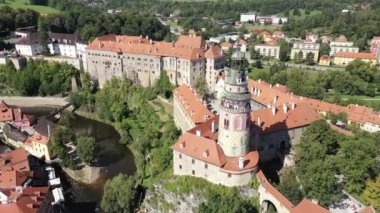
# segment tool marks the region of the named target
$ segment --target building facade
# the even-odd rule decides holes
[[[279,59],[280,50],[280,46],[273,44],[257,44],[259,45],[255,45],[255,50],[262,56],[278,59]]]
[[[293,48],[291,50],[290,58],[293,60],[298,57],[299,53],[302,52],[302,58],[306,60],[307,54],[312,53],[314,57],[314,62],[318,61],[319,55],[320,44],[316,43],[308,42],[297,42],[293,44]]]
[[[207,61],[205,54],[209,47],[205,45],[203,39],[194,32],[190,32],[188,36],[180,36],[176,42],[157,42],[141,36],[121,36],[109,35],[96,38],[86,49],[87,65],[87,70],[94,78],[98,80],[100,88],[113,77],[123,78],[127,78],[138,84],[145,86],[153,85],[159,78],[163,70],[165,70],[172,84],[184,84],[193,86],[198,78],[206,75],[206,66],[213,66],[207,63],[215,62],[214,69],[207,70],[213,72],[215,68],[225,64],[221,56],[216,61]]]
[[[334,63],[335,65],[344,66],[348,65],[351,62],[355,60],[361,60],[368,63],[375,65],[377,64],[377,60],[375,55],[371,53],[357,52],[358,53],[352,52],[338,52],[337,54],[336,52],[334,59]]]

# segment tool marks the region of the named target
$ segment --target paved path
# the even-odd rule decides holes
[[[14,105],[26,107],[38,107],[53,106],[57,106],[59,107],[67,105],[69,103],[67,98],[61,97],[33,97],[13,96],[0,96],[0,100],[2,100],[6,102],[6,103],[10,105]]]

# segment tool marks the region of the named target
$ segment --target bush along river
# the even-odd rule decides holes
[[[73,128],[78,134],[95,138],[98,146],[97,161],[97,166],[102,167],[99,178],[93,183],[89,184],[85,184],[74,180],[64,173],[58,165],[55,166],[63,182],[66,193],[64,197],[68,200],[67,205],[69,212],[93,212],[95,208],[100,212],[99,204],[103,193],[103,188],[107,180],[120,173],[132,175],[135,173],[136,169],[133,155],[129,149],[124,145],[119,143],[120,136],[113,126],[91,119],[74,114],[73,124],[74,128]],[[34,108],[23,108],[23,112],[39,116],[44,115],[53,110],[52,108],[32,107]]]

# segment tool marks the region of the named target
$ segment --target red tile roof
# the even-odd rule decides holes
[[[19,213],[36,213],[41,206],[43,202],[46,198],[47,192],[48,194],[49,188],[47,187],[29,187],[31,188],[26,188],[19,192],[15,192],[17,195],[14,201],[10,201],[10,203],[6,204],[0,204],[0,212]]]
[[[156,56],[161,56],[178,57],[190,60],[196,60],[200,58],[204,57],[204,43],[201,37],[197,36],[180,36],[177,42],[173,43],[169,42],[158,42],[150,40],[146,38],[135,36],[120,36],[110,35],[98,37],[92,42],[88,45],[87,50],[97,50],[115,52],[121,53],[125,52],[137,54],[151,55]]]
[[[175,98],[181,103],[183,107],[187,112],[187,113],[194,123],[197,124],[201,123],[205,121],[214,116],[213,113],[208,110],[206,106],[203,105],[202,101],[198,99],[196,93],[187,86],[185,85],[180,85],[179,87],[175,88],[173,93]]]
[[[205,56],[206,58],[210,58],[213,59],[218,58],[224,55],[223,54],[221,47],[219,45],[215,44],[216,45],[213,45],[206,51]]]
[[[30,171],[29,163],[27,158],[28,156],[27,152],[24,149],[20,148],[13,151],[5,153],[0,154],[0,171],[9,171],[13,170],[24,171]]]
[[[376,57],[375,55],[371,53],[359,52],[337,52],[335,55],[335,57],[343,58],[347,58],[362,59],[376,59]]]
[[[213,140],[200,136],[198,136],[188,132],[187,132],[180,136],[178,140],[172,147],[175,150],[179,152],[200,160],[213,164],[220,167],[225,164],[224,154],[222,148]]]
[[[291,93],[278,90],[275,86],[272,86],[264,81],[260,80],[256,81],[252,80],[249,80],[248,83],[249,90],[251,93],[252,100],[266,106],[270,105],[274,105],[274,100],[276,99],[275,105],[280,107],[284,104],[295,103],[307,103],[310,107],[318,112],[329,112],[337,114],[343,112],[347,114],[348,120],[357,123],[364,123],[368,122],[378,124],[380,125],[380,112],[375,112],[370,108],[357,105],[341,106],[323,101],[315,99],[292,95]],[[253,89],[254,87],[262,92],[254,94]]]
[[[294,206],[291,202],[274,187],[269,183],[262,171],[258,171],[256,175],[262,186],[268,192],[280,202],[284,207],[290,211]]]
[[[307,199],[303,199],[291,212],[292,213],[329,213],[329,211],[323,208],[317,204],[316,204],[312,202]]]
[[[23,185],[26,181],[29,178],[30,174],[28,171],[24,172],[21,172],[14,170],[10,171],[0,171],[0,189],[3,188],[14,188],[14,187]]]
[[[11,121],[13,121],[13,115],[12,108],[10,107],[2,100],[0,104],[0,122]]]
[[[308,105],[303,103],[301,104],[296,104],[293,110],[290,105],[286,105],[287,110],[286,114],[283,108],[284,106],[273,108],[267,108],[256,110],[251,113],[251,118],[254,123],[259,130],[264,134],[268,133],[275,132],[282,130],[291,129],[297,128],[309,125],[315,121],[320,119],[319,115]],[[273,110],[275,110],[275,114],[273,114]]]
[[[324,55],[320,57],[320,61],[326,61],[330,60],[330,57],[328,55]]]
[[[370,206],[368,207],[367,207],[359,212],[360,213],[376,213],[375,209],[371,206]],[[380,38],[379,39],[380,41]]]
[[[227,41],[223,42],[221,45],[222,47],[231,48],[233,46],[232,43],[231,43]]]

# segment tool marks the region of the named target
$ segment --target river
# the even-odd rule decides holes
[[[88,212],[83,209],[74,209],[80,207],[84,207],[83,204],[91,204],[88,206],[93,206],[99,204],[100,201],[103,194],[103,186],[108,179],[120,173],[131,175],[135,173],[136,169],[134,162],[134,158],[130,150],[124,145],[119,143],[120,136],[113,126],[94,120],[83,117],[75,114],[74,117],[74,128],[78,134],[95,138],[99,148],[99,151],[97,155],[99,166],[104,167],[101,172],[100,178],[94,184],[85,184],[76,182],[69,177],[65,175],[67,181],[66,188],[73,202],[70,205],[73,211]],[[32,107],[34,108],[23,108],[24,112],[39,116],[47,113],[53,109],[51,108]],[[82,204],[80,205],[74,205],[76,204]]]

